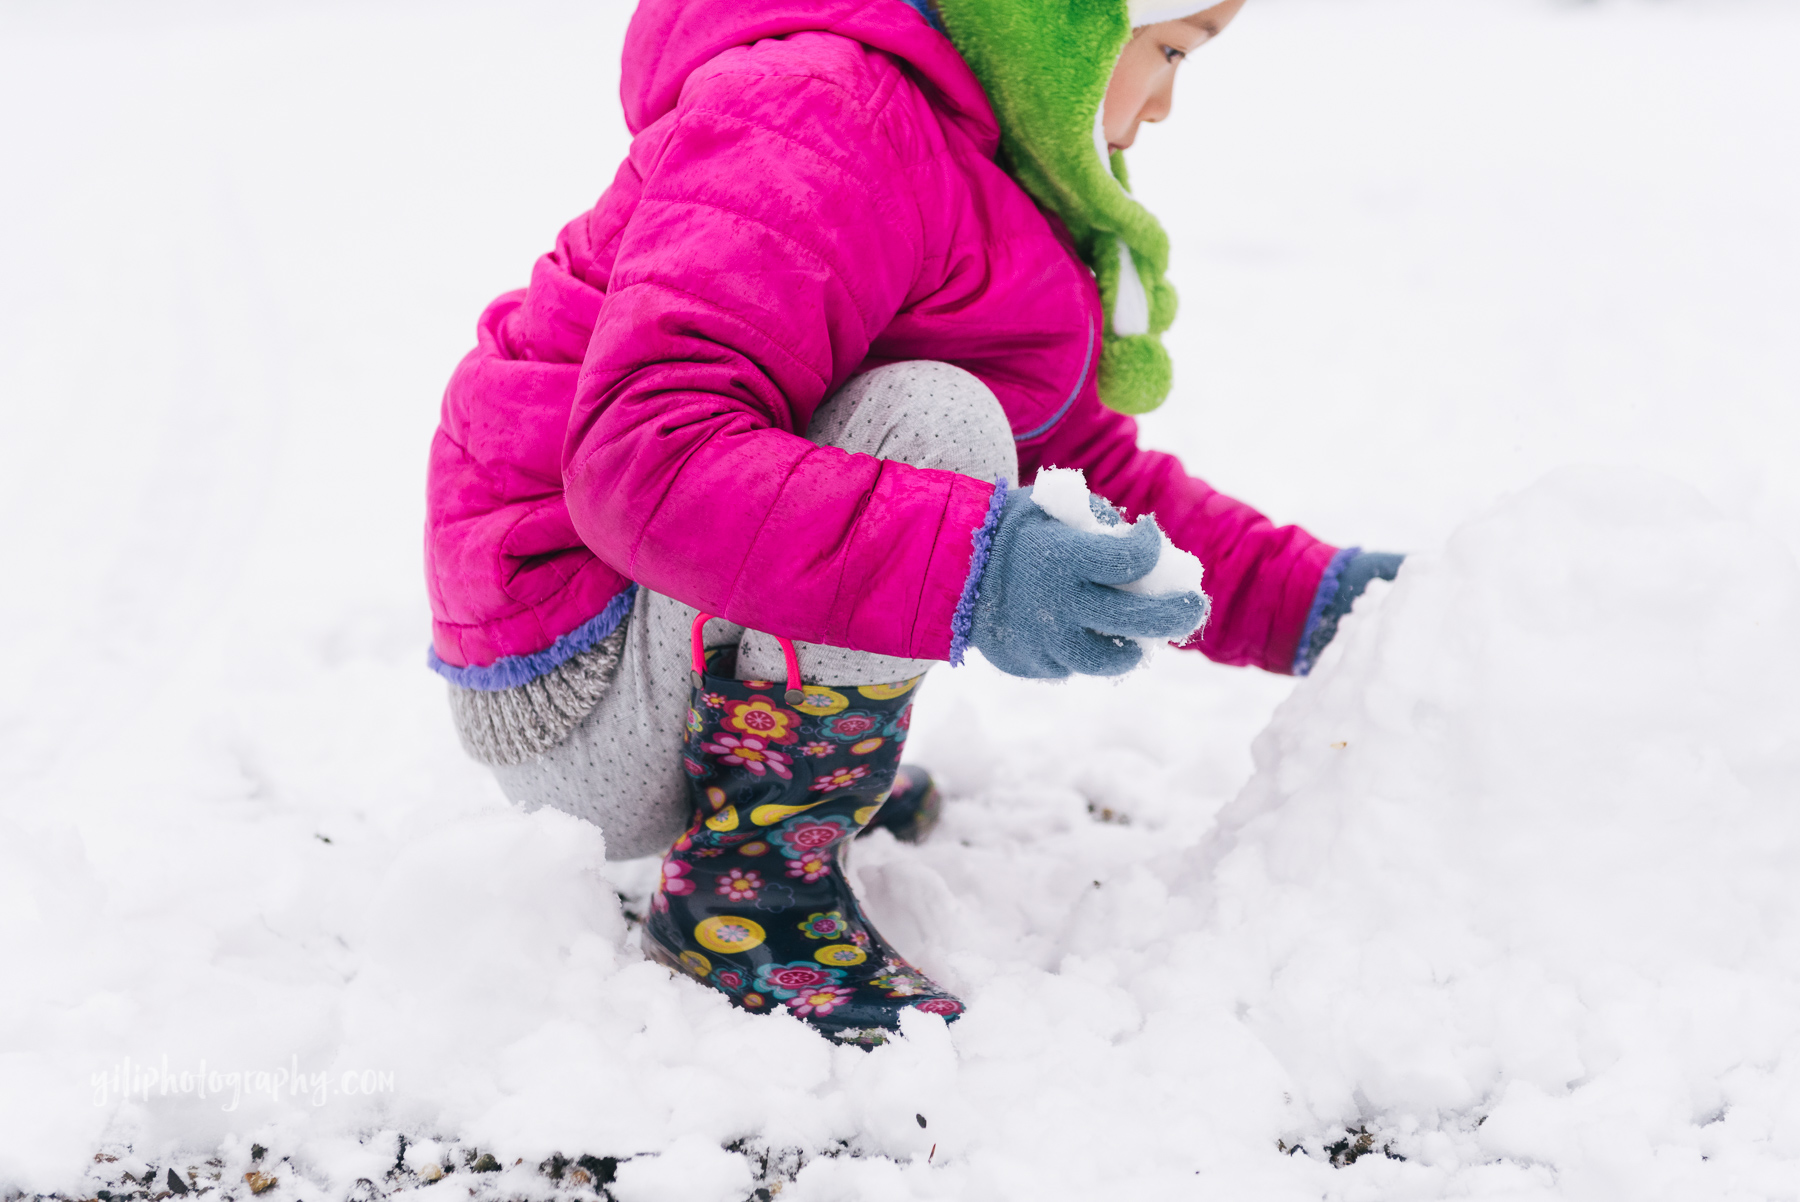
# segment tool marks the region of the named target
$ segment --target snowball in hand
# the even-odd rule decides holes
[[[1194,586],[1167,591],[1156,570],[1171,552],[1153,519],[1110,528],[1082,506],[1083,525],[1066,522],[1035,502],[1035,489],[1028,486],[1005,498],[975,596],[967,640],[991,663],[1011,675],[1051,680],[1072,675],[1118,676],[1140,665],[1147,647],[1169,639],[1186,639],[1205,622],[1210,603],[1198,588],[1198,563],[1192,564]],[[1079,473],[1074,473],[1081,497],[1087,497]],[[1114,516],[1104,502],[1096,502],[1107,516]]]
[[[1048,514],[1076,530],[1122,537],[1136,526],[1116,517],[1108,524],[1094,511],[1096,499],[1110,512],[1112,507],[1088,490],[1082,469],[1046,468],[1039,471],[1032,488],[1032,500]],[[1203,565],[1195,556],[1176,545],[1158,527],[1162,548],[1155,565],[1146,575],[1115,587],[1131,593],[1155,597],[1188,591],[1203,596]],[[1186,639],[1203,626],[1211,605],[1205,607],[1198,627],[1179,637]],[[1147,651],[1166,640],[1139,639]]]

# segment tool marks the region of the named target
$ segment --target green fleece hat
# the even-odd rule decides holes
[[[1078,251],[1097,277],[1107,321],[1099,373],[1100,399],[1124,413],[1145,413],[1161,404],[1170,389],[1173,369],[1159,337],[1174,321],[1177,294],[1167,280],[1168,240],[1157,220],[1130,195],[1122,153],[1109,153],[1099,121],[1110,75],[1134,27],[1184,17],[1209,7],[1211,0],[935,0],[950,39],[984,87],[1001,124],[1000,163],[1042,205],[1058,215],[1073,234]]]

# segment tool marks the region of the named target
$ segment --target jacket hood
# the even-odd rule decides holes
[[[1177,296],[1167,280],[1168,240],[1158,221],[1131,196],[1122,153],[1109,155],[1098,125],[1107,82],[1133,27],[1199,13],[1211,0],[642,0],[627,31],[620,92],[628,126],[634,135],[673,109],[688,75],[731,47],[810,30],[838,34],[903,60],[936,95],[942,109],[1042,205],[1063,220],[1097,281],[1107,322],[1098,376],[1101,399],[1113,409],[1138,414],[1160,406],[1172,385],[1172,365],[1160,337],[1174,321]]]
[[[994,154],[1000,133],[993,110],[979,81],[952,43],[904,0],[642,0],[631,19],[625,40],[620,88],[627,125],[633,136],[673,109],[688,75],[725,51],[766,38],[815,31],[839,34],[905,61],[941,98],[943,108],[987,154]]]

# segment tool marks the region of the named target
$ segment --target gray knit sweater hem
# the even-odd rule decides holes
[[[448,685],[454,721],[463,749],[473,758],[492,767],[521,764],[560,744],[593,709],[614,681],[625,640],[628,618],[605,639],[542,676],[509,689],[490,691],[469,689],[453,684]]]

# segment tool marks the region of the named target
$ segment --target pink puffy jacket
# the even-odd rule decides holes
[[[1011,420],[1025,482],[1044,464],[1085,468],[1090,487],[1132,515],[1154,512],[1168,535],[1203,561],[1214,608],[1199,648],[1216,660],[1288,672],[1322,573],[1337,550],[1213,490],[1171,456],[1139,448],[1135,421],[1101,406],[1094,381],[1102,319],[1096,285],[1060,226],[994,163],[998,128],[984,92],[950,43],[902,0],[641,0],[626,38],[621,91],[633,146],[599,204],[566,226],[523,290],[499,297],[480,318],[477,344],[451,378],[431,453],[426,553],[438,670],[473,688],[519,683],[593,643],[619,620],[633,581],[764,632],[895,655],[945,658],[992,483],[818,447],[800,437],[816,407],[853,374],[893,360],[940,359],[968,370],[993,389]]]

